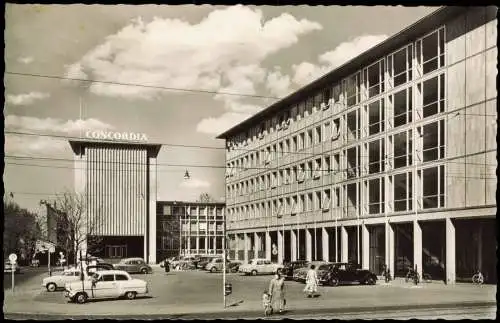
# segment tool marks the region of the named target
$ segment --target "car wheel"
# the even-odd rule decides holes
[[[365,279],[365,284],[370,285],[375,285],[376,283],[375,279],[372,277],[367,277],[369,278]]]
[[[257,271],[256,270],[252,270],[251,273],[252,276],[256,276],[257,275]]]
[[[75,302],[79,304],[83,304],[86,303],[87,299],[87,295],[84,293],[78,293],[75,297]]]
[[[330,286],[334,286],[335,287],[339,285],[339,280],[336,278],[331,278],[330,282]]]
[[[128,291],[130,292],[128,292],[125,294],[125,298],[129,300],[132,300],[136,298],[136,293],[134,292]]]
[[[47,291],[52,292],[56,291],[57,287],[56,284],[52,283],[48,283],[46,287]]]
[[[210,270],[211,273],[213,273],[217,272],[217,269],[214,267],[213,266]]]
[[[145,268],[141,269],[141,271],[142,274],[147,274],[148,272],[149,271]]]

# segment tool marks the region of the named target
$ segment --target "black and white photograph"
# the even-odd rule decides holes
[[[103,4],[40,4],[6,3],[4,35],[3,302],[4,320],[128,319],[147,320],[172,319],[252,319],[271,320],[294,319],[364,320],[395,319],[496,320],[497,306],[497,21],[497,6],[320,5],[275,3],[271,4]]]

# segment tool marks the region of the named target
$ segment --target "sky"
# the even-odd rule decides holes
[[[4,110],[5,124],[5,168],[3,177],[5,192],[14,194],[14,200],[23,207],[36,210],[40,200],[54,200],[57,194],[74,188],[73,156],[66,137],[79,137],[88,130],[110,130],[124,132],[146,133],[149,142],[164,144],[158,156],[158,200],[196,200],[201,193],[207,192],[216,200],[224,201],[225,144],[216,136],[273,103],[339,66],[437,9],[433,7],[375,6],[230,6],[188,5],[174,6],[160,5],[29,5],[7,4],[5,20],[5,68],[8,73],[4,74],[5,94]],[[189,181],[183,178],[186,169],[191,174]],[[29,136],[18,133],[36,133],[44,136]],[[197,147],[177,147],[179,144]]]

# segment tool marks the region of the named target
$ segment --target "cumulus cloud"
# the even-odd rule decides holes
[[[35,102],[35,101],[45,99],[50,97],[49,93],[38,92],[34,91],[29,93],[15,95],[9,94],[6,98],[6,102],[13,105],[29,105]]]
[[[198,188],[207,188],[211,186],[212,185],[208,182],[200,179],[195,179],[193,178],[188,180],[180,182],[180,186],[184,188],[191,188],[189,189]]]
[[[227,112],[217,117],[212,117],[206,118],[200,121],[197,126],[197,131],[202,133],[213,134],[217,135],[248,118],[253,113],[243,113],[231,112]]]
[[[15,131],[35,133],[38,132],[44,133],[74,136],[78,135],[80,131],[91,130],[111,130],[115,127],[96,119],[74,120],[65,120],[54,118],[40,118],[24,116],[8,115],[5,119],[5,126],[7,131]],[[62,151],[67,147],[67,140],[63,139],[44,136],[37,137],[6,133],[5,151],[12,153],[22,152],[27,154],[39,152],[48,155]]]
[[[266,88],[274,95],[278,97],[284,97],[290,93],[292,89],[290,88],[291,84],[291,78],[287,75],[283,75],[279,69],[280,68],[275,68],[275,70],[271,72],[267,75],[266,84]]]
[[[388,38],[386,35],[364,35],[347,42],[342,43],[332,50],[324,53],[318,57],[319,64],[318,65],[308,62],[303,62],[292,67],[294,73],[293,78],[293,82],[299,85],[304,85],[311,82],[328,72],[338,67]]]
[[[35,58],[28,56],[26,57],[20,57],[18,58],[18,62],[25,64],[29,64],[33,62]]]

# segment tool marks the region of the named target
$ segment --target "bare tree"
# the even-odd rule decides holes
[[[210,193],[205,192],[201,194],[200,195],[197,202],[206,203],[212,203],[217,201],[209,194]]]
[[[102,224],[102,217],[100,214],[101,206],[96,210],[88,210],[87,195],[75,192],[66,191],[58,196],[54,206],[57,210],[57,235],[58,244],[66,251],[67,259],[73,258],[74,262],[77,263],[78,251],[84,242],[90,243],[94,246],[100,244],[100,240],[97,234]]]

